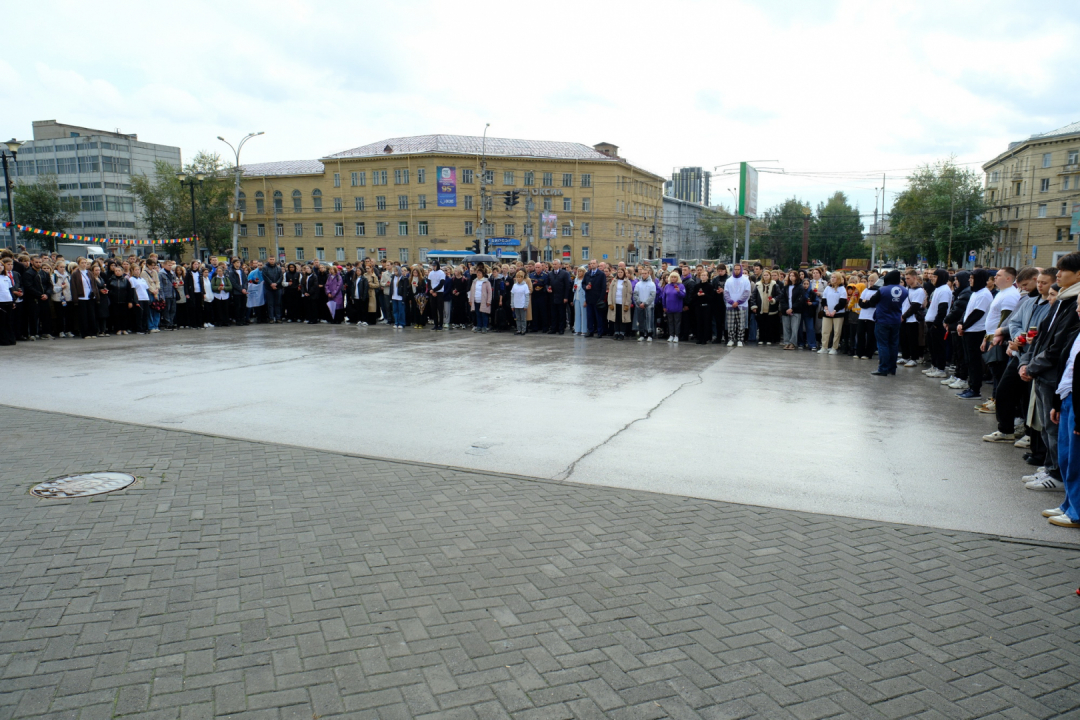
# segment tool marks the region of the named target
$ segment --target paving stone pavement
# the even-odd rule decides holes
[[[1051,718],[1080,712],[1079,546],[1018,543],[994,537],[387,461],[9,408],[0,477],[0,720],[11,718],[437,718],[545,718]],[[27,494],[34,482],[91,469],[126,471],[141,477],[138,485],[93,499],[41,500]]]

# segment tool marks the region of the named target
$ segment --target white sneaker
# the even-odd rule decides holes
[[[737,342],[737,347],[743,347],[743,343],[744,342],[741,341]]]
[[[676,345],[679,341],[679,340],[678,336],[674,336],[676,337],[673,337],[673,341]]]
[[[641,335],[638,335],[638,337],[637,341],[640,342],[645,342],[645,337]]]
[[[945,372],[936,369],[926,374],[928,378],[936,379],[948,377]]]
[[[952,389],[959,390],[968,389],[969,387],[967,381],[958,379],[947,386]]]
[[[1003,433],[999,431],[994,431],[993,433],[982,436],[983,441],[995,443],[1006,442],[1013,442],[1015,439],[1015,435]]]
[[[1037,468],[1035,473],[1031,475],[1026,475],[1021,478],[1022,482],[1026,483],[1032,481],[1041,479],[1047,476],[1046,466],[1041,466]]]
[[[727,343],[727,347],[732,347],[734,346],[734,342],[730,340]]]
[[[647,339],[647,342],[651,342],[653,341],[653,337],[651,336],[650,335]]]
[[[1025,435],[1014,442],[1014,447],[1022,449],[1029,449],[1031,444],[1031,440],[1030,436]]]
[[[148,332],[153,333],[159,333],[160,331],[159,329],[155,328],[156,329],[152,329]]]
[[[837,355],[838,353],[836,349],[830,349],[828,352],[829,355]]]
[[[947,379],[941,380],[940,384],[945,385],[950,385],[959,379],[954,375],[949,375]]]
[[[1063,491],[1063,483],[1048,475],[1042,479],[1029,482],[1024,485],[1026,489],[1038,491]]]
[[[825,354],[827,351],[827,349],[823,347],[817,351],[817,354]]]
[[[667,339],[667,342],[672,343],[674,339],[674,336],[672,336]]]
[[[1062,516],[1065,513],[1056,507],[1042,511],[1041,515],[1046,518]]]

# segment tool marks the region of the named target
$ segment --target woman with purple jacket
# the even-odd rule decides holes
[[[344,281],[338,270],[337,266],[332,264],[329,270],[329,275],[326,281],[325,290],[328,308],[330,312],[331,320],[332,324],[340,324],[343,318],[344,292]]]
[[[683,311],[686,292],[678,272],[673,272],[669,275],[668,282],[661,290],[660,294],[668,325],[668,342],[678,343],[681,315]]]

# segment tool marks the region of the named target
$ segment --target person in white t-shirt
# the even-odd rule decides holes
[[[918,272],[913,268],[909,268],[904,275],[905,284],[908,289],[908,297],[902,305],[902,321],[900,339],[901,355],[902,359],[899,364],[909,367],[915,367],[922,354],[922,345],[920,341],[925,313],[926,292],[922,285]]]
[[[131,286],[134,290],[136,295],[138,309],[135,326],[139,334],[148,334],[149,330],[150,306],[150,298],[148,284],[146,280],[138,273],[136,268],[132,268],[132,272],[128,279]]]
[[[924,319],[927,327],[927,344],[929,348],[931,359],[931,369],[925,373],[928,377],[937,378],[945,378],[949,375],[945,372],[946,362],[946,353],[944,320],[952,302],[952,291],[949,285],[949,276],[947,270],[937,268],[934,272],[934,289],[929,301]]]
[[[870,360],[876,349],[875,326],[874,318],[876,306],[867,307],[862,303],[877,293],[878,274],[871,272],[867,278],[866,287],[860,292],[860,307],[858,324],[856,358]]]
[[[998,292],[994,297],[986,316],[985,336],[981,348],[984,353],[995,347],[993,339],[997,331],[1017,307],[1021,299],[1021,293],[1016,284],[1017,271],[1011,267],[1005,267],[998,270],[994,280]],[[996,397],[996,389],[1004,371],[1008,359],[1004,346],[999,344],[986,361],[992,376],[993,386],[991,398]],[[985,404],[984,411],[993,412],[994,408],[992,400]]]
[[[957,327],[957,333],[962,339],[968,366],[968,388],[956,396],[961,399],[981,399],[982,367],[982,347],[985,336],[986,315],[994,298],[988,286],[995,280],[988,270],[981,268],[974,271],[971,277],[972,294],[968,302],[963,320]]]

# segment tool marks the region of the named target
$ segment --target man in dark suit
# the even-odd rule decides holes
[[[532,332],[544,333],[549,330],[549,305],[550,301],[549,288],[549,276],[542,262],[537,262],[527,277],[532,281]]]
[[[243,270],[240,258],[234,256],[227,275],[232,288],[230,292],[229,300],[231,308],[232,322],[236,325],[248,325],[248,314],[246,302],[246,292],[247,273]]]
[[[586,313],[588,321],[588,334],[601,338],[606,330],[606,275],[598,267],[596,259],[589,261],[589,268],[584,277]]]
[[[549,292],[551,300],[551,308],[552,316],[550,325],[549,334],[564,334],[567,321],[567,314],[572,296],[573,281],[569,272],[563,268],[560,260],[556,259],[553,263],[553,269],[549,276]]]
[[[47,331],[43,327],[42,313],[47,307],[48,296],[52,291],[52,285],[50,275],[42,269],[40,257],[33,257],[30,261],[30,265],[23,273],[23,285],[24,293],[23,298],[28,336],[30,340],[41,339],[46,339]]]

